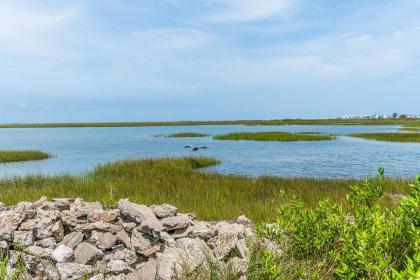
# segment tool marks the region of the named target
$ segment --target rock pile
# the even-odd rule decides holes
[[[36,202],[22,202],[13,207],[7,208],[0,205],[0,250],[6,263],[5,268],[9,277],[23,270],[26,279],[124,279],[128,280],[141,279],[177,279],[214,265],[220,268],[229,267],[235,271],[239,278],[243,278],[250,260],[246,239],[253,237],[252,224],[244,215],[231,222],[212,222],[196,221],[193,214],[180,214],[175,207],[167,204],[149,207],[132,203],[128,199],[120,200],[118,209],[104,209],[100,203],[89,203],[79,199],[55,199],[49,201],[44,197]]]

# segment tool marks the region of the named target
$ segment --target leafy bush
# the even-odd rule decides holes
[[[411,187],[411,193],[400,201],[399,205],[390,209],[381,207],[379,203],[384,185],[384,171],[381,167],[377,180],[367,180],[364,184],[352,186],[347,198],[351,208],[346,213],[341,205],[327,200],[320,202],[312,209],[308,208],[296,197],[292,198],[290,203],[282,205],[279,210],[278,218],[274,225],[260,227],[259,234],[265,238],[269,238],[284,248],[284,253],[276,258],[271,257],[272,263],[266,264],[267,259],[263,252],[257,262],[260,266],[275,267],[274,273],[264,278],[271,279],[296,279],[300,278],[321,279],[420,279],[420,256],[419,252],[420,230],[420,213],[419,209],[420,193],[420,175]]]

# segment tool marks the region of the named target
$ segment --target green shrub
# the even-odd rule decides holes
[[[327,200],[319,202],[314,208],[308,209],[298,198],[292,198],[290,203],[282,205],[279,210],[278,218],[274,226],[260,228],[259,234],[276,242],[284,248],[284,253],[277,259],[276,263],[271,263],[266,267],[282,267],[285,273],[281,277],[273,274],[267,279],[291,279],[295,278],[326,279],[334,278],[339,279],[418,279],[420,271],[419,267],[420,213],[419,209],[420,175],[411,187],[411,193],[405,198],[401,200],[399,205],[391,209],[381,207],[379,203],[385,183],[383,169],[379,169],[377,181],[367,180],[364,184],[352,186],[347,198],[351,207],[346,213],[341,205]],[[291,275],[291,269],[286,269],[293,266],[294,271],[301,271],[298,275]],[[259,257],[258,264],[267,260],[263,257]]]

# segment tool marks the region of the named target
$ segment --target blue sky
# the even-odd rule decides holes
[[[340,0],[90,0],[39,0],[35,1],[13,0],[0,0],[0,122],[113,121],[242,119],[333,117],[346,114],[385,113],[399,112],[420,113],[420,0]]]

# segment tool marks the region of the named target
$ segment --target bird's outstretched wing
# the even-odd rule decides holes
[[[201,146],[198,148],[203,149],[208,149],[207,146]]]
[[[192,145],[188,145],[183,148],[193,148],[193,146]]]

